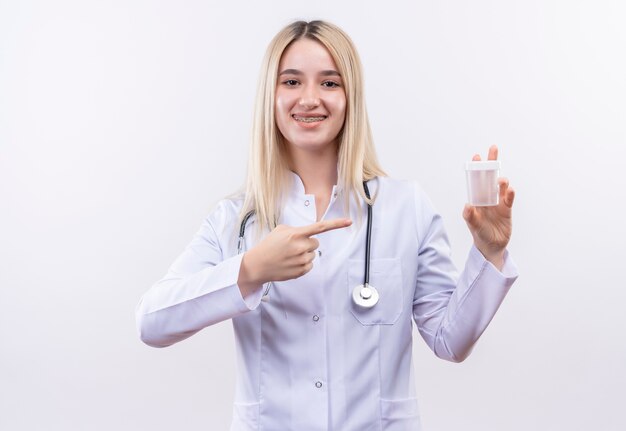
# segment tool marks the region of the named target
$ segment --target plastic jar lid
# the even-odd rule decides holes
[[[474,161],[466,162],[465,167],[466,171],[485,170],[500,170],[500,161],[496,160],[488,160],[486,161]]]

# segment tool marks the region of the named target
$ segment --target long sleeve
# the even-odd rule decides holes
[[[260,295],[244,299],[237,284],[242,255],[224,258],[223,251],[217,231],[222,232],[226,223],[231,223],[236,213],[227,209],[227,204],[221,203],[215,211],[205,219],[191,242],[171,266],[164,277],[152,286],[142,297],[136,308],[136,317],[137,327],[141,340],[150,346],[165,347],[187,338],[205,327],[239,315],[255,308],[260,301]]]
[[[473,346],[489,324],[513,283],[517,277],[517,269],[506,251],[503,269],[499,271],[472,245],[464,270],[459,277],[450,257],[450,248],[441,217],[434,210],[428,198],[420,189],[416,188],[416,204],[419,246],[417,279],[413,305],[413,316],[420,333],[429,346],[438,357],[455,362],[463,361],[470,353]]]

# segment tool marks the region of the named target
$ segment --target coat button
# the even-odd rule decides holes
[[[313,321],[315,322],[319,321],[319,317],[318,315],[314,315],[312,318]]]
[[[316,388],[321,388],[322,386],[322,382],[318,381],[315,383]]]

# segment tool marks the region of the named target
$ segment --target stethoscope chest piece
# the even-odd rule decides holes
[[[356,286],[353,290],[352,295],[353,302],[357,305],[364,308],[372,308],[378,303],[379,299],[379,295],[377,290],[372,286],[368,284]]]

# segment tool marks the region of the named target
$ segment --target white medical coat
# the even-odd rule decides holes
[[[412,318],[424,340],[437,356],[450,361],[460,361],[467,357],[473,345],[485,329],[517,276],[516,268],[507,254],[501,273],[473,246],[460,278],[451,262],[449,245],[441,219],[420,187],[416,183],[380,177],[368,182],[372,196],[377,196],[373,208],[370,282],[380,293],[379,303],[371,309],[358,309],[351,300],[352,288],[363,283],[367,212],[365,204],[351,203],[353,226],[316,235],[320,245],[311,271],[298,279],[273,283],[267,297],[262,298],[262,290],[246,298],[242,297],[237,282],[242,256],[237,254],[238,215],[243,201],[235,199],[225,199],[210,213],[189,245],[172,265],[166,275],[146,292],[137,307],[137,323],[142,341],[152,346],[167,346],[184,339],[206,327],[226,319],[232,319],[237,353],[237,382],[231,430],[298,431],[330,430],[337,431],[395,431],[420,430],[412,362]],[[299,176],[293,174],[293,186],[288,194],[279,223],[294,226],[308,225],[316,221],[315,196],[306,194]],[[344,217],[343,192],[335,185],[324,219]],[[253,247],[255,226],[251,221],[246,232],[246,248]],[[355,213],[361,213],[362,223],[356,223]]]

